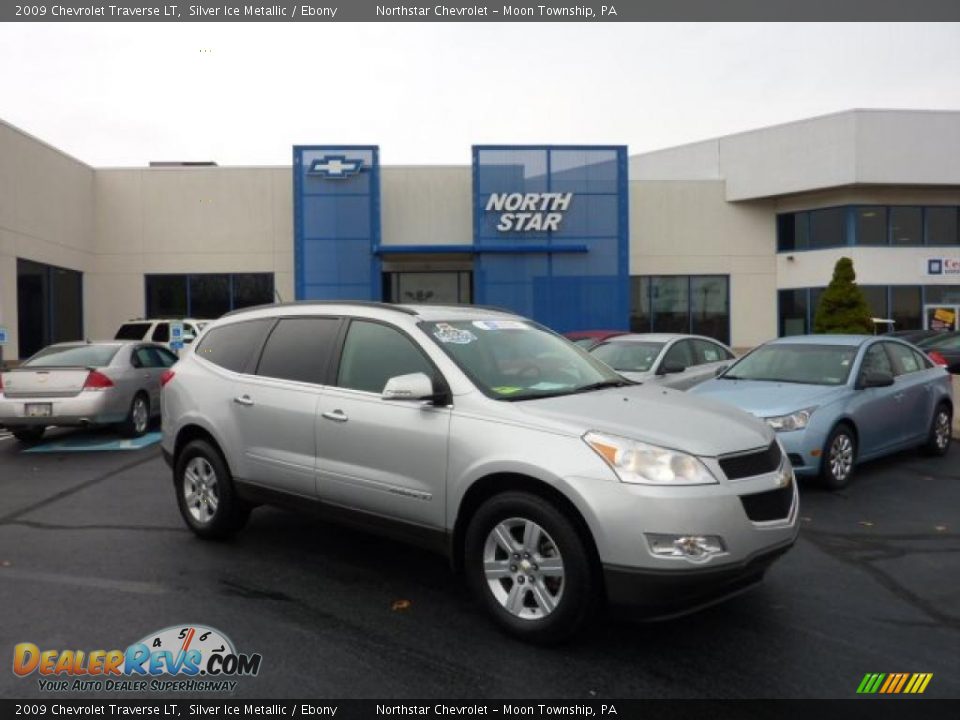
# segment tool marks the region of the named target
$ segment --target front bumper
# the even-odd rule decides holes
[[[71,397],[10,397],[0,394],[0,426],[11,428],[19,427],[100,425],[122,422],[127,415],[127,407],[117,399],[116,392],[84,390]],[[51,407],[51,415],[42,417],[26,417],[25,405],[36,403],[49,403]]]
[[[827,438],[814,431],[808,426],[804,429],[778,433],[778,437],[793,466],[794,472],[798,475],[809,476],[816,475],[820,472],[821,456],[813,456],[812,452],[821,452]]]
[[[603,570],[608,603],[614,606],[628,607],[634,612],[638,612],[646,619],[661,619],[689,613],[722,601],[747,590],[759,583],[770,565],[787,551],[795,543],[793,538],[779,546],[763,551],[738,564],[709,567],[659,571],[610,565],[604,565]]]

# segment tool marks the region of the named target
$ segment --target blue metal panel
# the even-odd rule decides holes
[[[293,147],[295,290],[296,299],[381,300],[381,262],[375,250],[381,245],[379,151],[377,146],[337,145],[333,146],[297,146]]]
[[[597,328],[627,329],[629,322],[629,214],[627,152],[626,146],[486,145],[473,147],[473,212],[475,267],[475,292],[477,303],[506,306],[560,331]],[[511,193],[573,193],[569,207],[560,211],[562,217],[556,230],[523,230],[513,224],[506,230],[498,229],[504,210],[486,209],[491,196]],[[552,212],[539,207],[532,212]]]

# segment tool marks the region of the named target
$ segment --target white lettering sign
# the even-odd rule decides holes
[[[565,212],[569,209],[573,198],[573,193],[543,192],[545,193],[492,193],[484,209],[488,212],[501,212],[496,227],[499,232],[535,232],[558,231]]]

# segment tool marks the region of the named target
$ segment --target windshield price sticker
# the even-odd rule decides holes
[[[481,321],[473,321],[472,325],[478,329],[487,330],[524,330],[529,329],[528,325],[522,322],[513,320],[485,320]]]

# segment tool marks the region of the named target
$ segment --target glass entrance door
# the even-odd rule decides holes
[[[958,329],[958,318],[960,318],[960,305],[951,305],[939,304],[933,305],[929,304],[924,306],[924,328],[933,330],[944,331],[954,331]]]
[[[458,271],[454,272],[384,272],[384,296],[390,303],[436,304],[459,304],[472,302],[472,273],[467,271]]]

